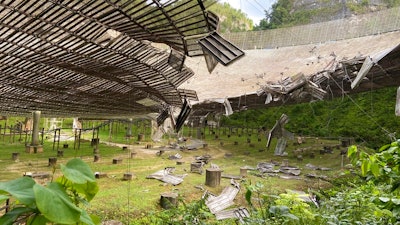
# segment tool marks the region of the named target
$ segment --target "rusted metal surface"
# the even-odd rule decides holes
[[[71,0],[59,1],[5,0],[0,3],[0,114],[27,114],[35,110],[41,110],[45,116],[75,116],[86,117],[100,116],[104,117],[129,116],[161,111],[165,106],[181,106],[185,98],[197,99],[195,91],[182,91],[178,87],[193,75],[193,71],[183,64],[186,56],[205,55],[197,41],[216,31],[218,24],[218,18],[206,9],[215,1],[207,0],[154,0],[150,1],[140,0],[119,0],[91,1]],[[159,49],[152,46],[152,42],[163,43],[170,47],[169,51]]]

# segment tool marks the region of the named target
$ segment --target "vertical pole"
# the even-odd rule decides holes
[[[111,120],[108,126],[109,126],[109,137],[108,141],[111,142],[112,138],[112,127],[113,123]]]
[[[9,134],[10,132],[9,142],[12,143],[12,126],[10,126],[10,127],[9,131],[10,129]]]
[[[41,139],[41,145],[43,145],[44,141],[44,128],[42,128]]]
[[[57,140],[57,150],[59,150],[60,136],[60,129],[61,128],[57,129],[58,133]]]
[[[29,131],[25,130],[25,145],[27,145],[27,142],[28,132]]]
[[[54,132],[53,143],[53,150],[54,152],[56,139],[57,134],[57,130],[55,128]]]
[[[5,141],[5,137],[7,125],[7,121],[5,121],[4,129],[3,138],[3,143]]]
[[[78,142],[78,149],[79,151],[80,147],[81,133],[82,129],[79,129]]]
[[[97,128],[96,131],[96,150],[98,148],[99,140],[99,128]]]
[[[74,151],[76,148],[77,134],[77,128],[75,128],[74,131]]]

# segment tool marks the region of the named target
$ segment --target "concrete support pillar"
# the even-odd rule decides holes
[[[40,145],[39,138],[39,132],[40,120],[40,116],[41,112],[39,111],[34,111],[33,114],[33,121],[32,136],[32,140],[30,145],[26,146],[26,152],[30,153],[34,153],[43,152],[43,147],[44,146]]]
[[[132,125],[133,119],[131,118],[130,117],[126,132],[126,137],[130,138],[130,137],[134,136],[132,134]]]
[[[39,132],[40,120],[40,116],[41,112],[39,111],[34,111],[33,114],[33,125],[32,136],[32,140],[31,144],[32,146],[36,146],[39,145]]]

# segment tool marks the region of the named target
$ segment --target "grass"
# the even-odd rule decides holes
[[[318,151],[327,145],[339,145],[339,140],[328,140],[309,138],[301,145],[294,145],[290,140],[287,148],[288,156],[284,157],[273,155],[274,140],[271,145],[271,149],[267,150],[265,146],[265,136],[258,142],[258,134],[243,135],[233,134],[229,137],[219,131],[217,140],[214,133],[207,130],[205,134],[208,147],[195,150],[173,150],[167,151],[161,156],[156,155],[157,149],[144,149],[146,142],[138,143],[128,142],[133,144],[124,152],[120,146],[111,146],[104,144],[98,145],[101,157],[100,162],[93,162],[93,148],[88,141],[81,143],[79,151],[73,149],[74,143],[70,141],[60,142],[60,150],[64,150],[64,157],[58,157],[56,169],[61,164],[65,164],[69,158],[80,157],[89,164],[93,171],[107,174],[106,178],[98,179],[100,190],[97,195],[92,201],[89,210],[105,219],[114,219],[124,221],[134,218],[139,218],[160,210],[159,203],[160,194],[166,192],[177,192],[187,202],[200,199],[204,192],[196,187],[200,186],[218,195],[224,187],[230,185],[230,180],[222,178],[220,187],[211,188],[204,185],[205,179],[205,174],[190,173],[190,162],[194,161],[194,157],[207,154],[212,156],[211,163],[216,164],[222,169],[224,174],[239,175],[240,167],[247,166],[256,167],[257,163],[275,161],[280,162],[284,159],[288,159],[289,165],[301,167],[303,175],[307,173],[314,173],[327,175],[333,177],[337,176],[341,171],[342,158],[339,154],[340,149],[335,149],[333,154],[320,155]],[[10,144],[6,137],[0,136],[0,177],[0,181],[18,178],[25,172],[52,172],[52,168],[48,166],[48,158],[57,156],[57,152],[52,150],[53,143],[47,140],[44,144],[44,152],[35,154],[25,153],[24,143],[17,142]],[[255,173],[249,170],[247,178],[242,181],[242,190],[235,200],[238,205],[247,206],[244,197],[245,185],[261,182],[267,185],[271,192],[280,193],[287,189],[304,190],[328,187],[331,183],[316,179],[287,180],[276,177],[262,178],[251,174]],[[147,176],[166,167],[176,167],[175,174],[187,174],[182,183],[176,186],[169,185],[153,179],[146,179]],[[333,171],[315,171],[304,168],[307,163],[322,167],[331,167]],[[177,166],[175,161],[168,159],[168,155],[174,155],[180,153],[185,164]],[[300,148],[307,148],[307,154],[303,154],[303,160],[299,161],[293,151]],[[131,171],[134,175],[134,179],[130,181],[122,180],[123,174]],[[12,152],[20,152],[20,157],[18,163],[11,160]],[[114,158],[122,158],[122,164],[111,164]],[[308,155],[311,151],[315,153],[315,157],[311,159]],[[134,157],[130,158],[131,150],[137,153]],[[68,144],[70,148],[62,149],[63,144]],[[86,138],[90,139],[92,134],[86,134]],[[57,169],[54,175],[58,177],[59,173]],[[344,164],[348,163],[346,158]]]

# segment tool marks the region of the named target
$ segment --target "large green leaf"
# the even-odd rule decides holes
[[[89,215],[86,211],[82,210],[82,213],[80,219],[81,222],[88,225],[95,225],[100,224],[101,220],[98,217]]]
[[[370,170],[375,177],[378,177],[380,174],[379,161],[378,163],[376,154],[369,156]]]
[[[70,198],[60,184],[54,182],[45,187],[38,184],[34,185],[33,189],[36,197],[37,206],[40,212],[48,219],[53,222],[63,224],[73,224],[78,222],[80,218],[81,213],[81,209],[77,207],[72,203]]]
[[[357,151],[357,146],[353,145],[349,147],[347,152],[347,156],[350,157],[354,154],[357,153],[358,149]]]
[[[0,195],[0,204],[1,204],[6,201],[6,200],[10,198],[8,195]]]
[[[379,148],[378,152],[381,152],[387,149],[392,145],[390,144],[386,144],[388,145],[383,145],[383,146]]]
[[[370,169],[370,164],[368,160],[364,160],[362,163],[361,168],[361,174],[362,176],[366,176],[366,175]]]
[[[60,177],[55,181],[61,184],[68,189],[78,193],[81,194],[85,195],[87,201],[91,201],[97,193],[99,189],[97,182],[88,182],[81,184],[74,183],[69,180],[67,180],[63,177]]]
[[[245,196],[245,198],[248,204],[252,205],[251,197],[252,195],[252,191],[249,189],[247,189]]]
[[[32,178],[28,177],[22,177],[17,179],[5,182],[0,182],[0,191],[2,191],[6,192],[10,194],[21,202],[29,207],[34,207],[34,203],[35,199],[32,187],[35,185],[35,181]]]
[[[36,215],[36,216],[29,218],[29,219],[26,224],[31,225],[41,225],[48,224],[50,222],[47,218],[42,215]]]
[[[1,217],[0,218],[0,224],[3,225],[10,225],[14,223],[20,215],[28,213],[33,212],[33,209],[25,207],[17,207],[19,208],[15,208],[5,214]]]
[[[380,170],[379,166],[377,162],[371,162],[370,169],[374,176],[376,177],[380,176]]]
[[[90,201],[94,198],[97,193],[99,189],[97,182],[88,182],[84,184],[76,184],[74,185],[75,189],[78,193],[81,193],[85,195],[87,200]]]
[[[71,159],[73,160],[68,161],[66,165],[61,165],[61,169],[64,175],[67,179],[72,181],[73,183],[77,183],[82,184],[88,182],[95,182],[95,179],[94,174],[91,169],[85,162],[78,158]]]

